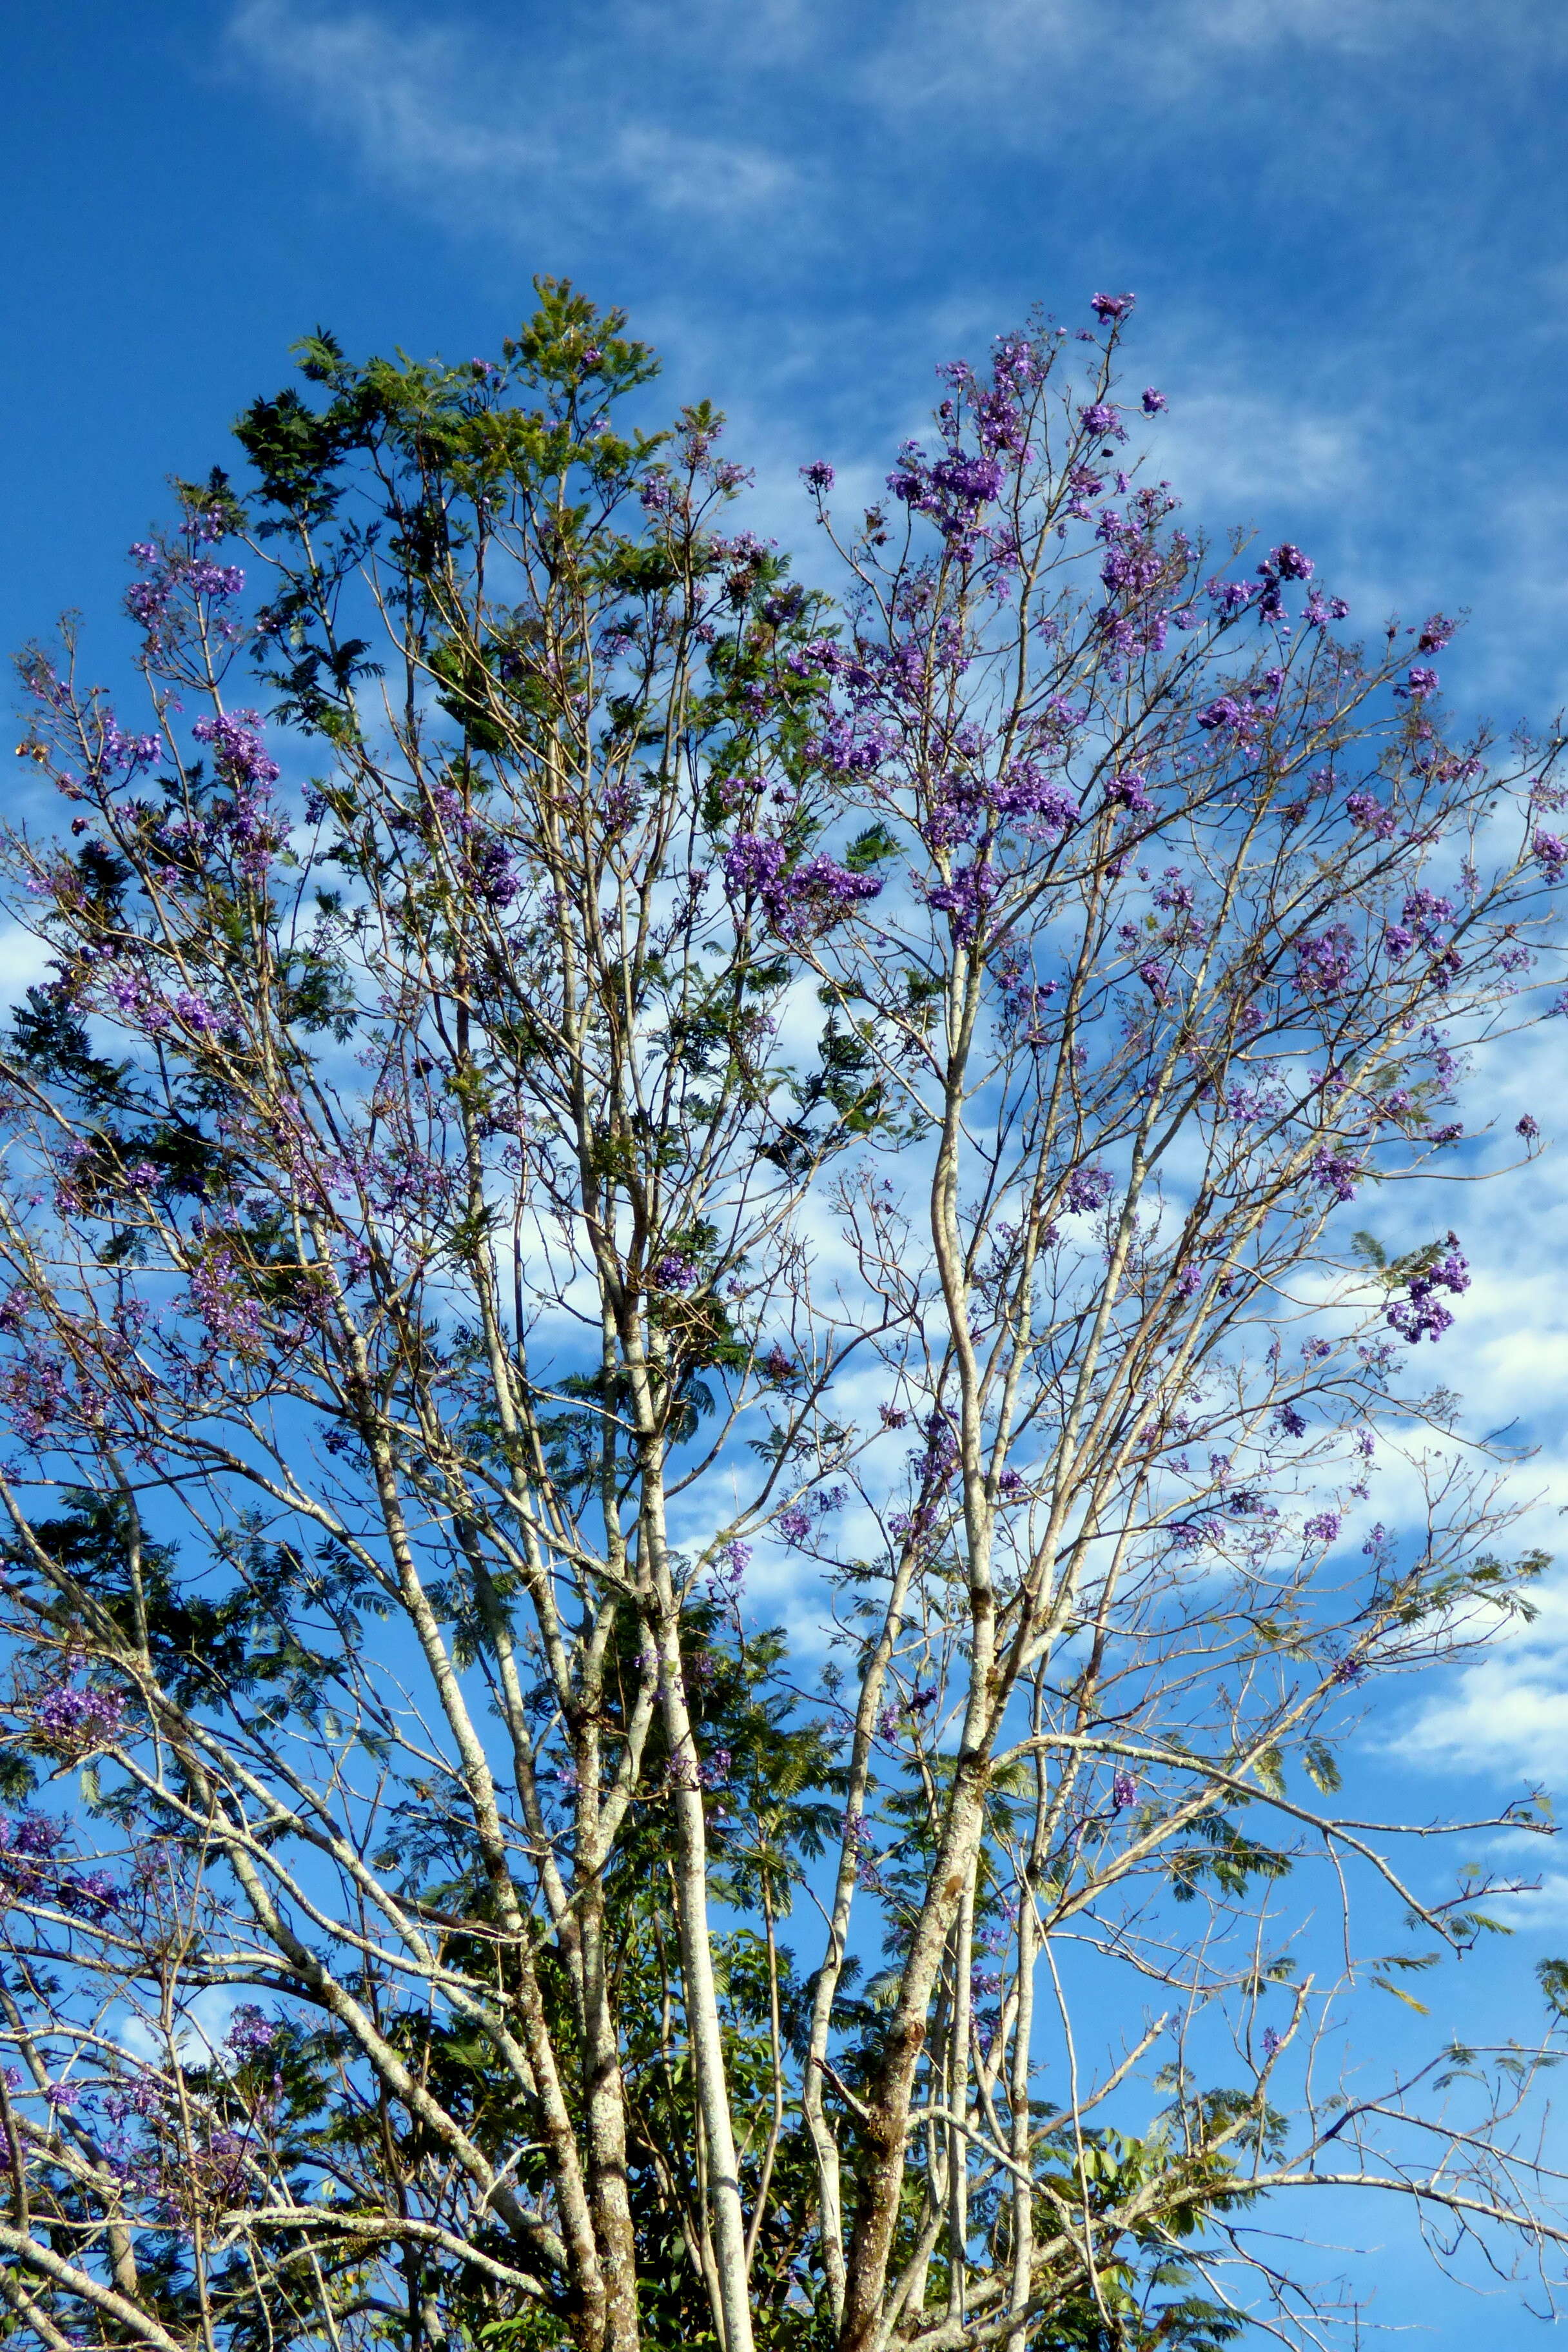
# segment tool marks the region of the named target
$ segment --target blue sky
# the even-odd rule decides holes
[[[288,343],[320,320],[352,348],[484,352],[518,321],[536,270],[573,276],[665,351],[669,401],[709,394],[728,410],[770,529],[806,538],[794,469],[819,454],[869,488],[928,404],[937,359],[982,346],[1039,301],[1076,322],[1097,287],[1139,292],[1131,370],[1171,396],[1160,460],[1200,522],[1298,539],[1364,622],[1469,607],[1473,623],[1444,665],[1453,700],[1508,725],[1568,700],[1568,7],[1547,0],[603,0],[595,9],[483,0],[433,6],[82,0],[63,10],[7,12],[0,40],[0,153],[9,321],[0,362],[7,473],[0,638],[12,646],[76,604],[110,667],[123,548],[162,511],[163,477],[222,461],[235,411],[286,376]],[[1556,1154],[1496,1201],[1462,1200],[1477,1275],[1446,1370],[1488,1426],[1521,1414],[1541,1442],[1533,1532],[1551,1547],[1568,1493],[1568,1298],[1542,1276],[1568,1245],[1568,1183]],[[1462,1808],[1537,1772],[1568,1784],[1568,1583],[1526,1637],[1370,1737],[1369,1769],[1415,1774],[1417,1809]],[[1401,2265],[1384,2316],[1456,2347],[1481,2315],[1498,2347],[1535,2340],[1516,2311],[1422,2284]],[[1506,2002],[1532,1955],[1568,1940],[1568,1864],[1550,1864],[1508,1960],[1475,1974],[1472,2006]],[[1487,1106],[1506,1127],[1527,1106],[1550,1125],[1568,1033],[1550,1031],[1499,1070]]]

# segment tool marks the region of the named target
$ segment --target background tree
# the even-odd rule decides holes
[[[247,478],[181,485],[175,528],[132,551],[149,731],[130,733],[66,648],[25,657],[32,758],[71,803],[69,837],[7,835],[17,909],[48,955],[4,1055],[6,1745],[3,2289],[19,2330],[49,2344],[652,2343],[1189,2346],[1310,2326],[1310,2284],[1261,2253],[1243,2218],[1289,2188],[1381,2185],[1447,2232],[1555,2261],[1554,2174],[1516,2127],[1544,2053],[1396,2049],[1348,2095],[1332,2055],[1354,1991],[1471,1944],[1486,1889],[1337,1804],[1334,1744],[1376,1683],[1484,1635],[1542,1562],[1498,1555],[1510,1506],[1420,1370],[1468,1276],[1453,1233],[1403,1254],[1376,1234],[1378,1189],[1478,1155],[1448,1112],[1467,1055],[1530,1017],[1568,846],[1548,828],[1560,742],[1453,740],[1439,714],[1440,615],[1358,651],[1297,546],[1217,557],[1128,462],[1113,366],[1130,297],[1100,296],[1080,349],[1046,320],[946,377],[931,445],[902,451],[883,502],[840,535],[826,463],[805,472],[845,584],[836,604],[728,515],[745,486],[706,406],[658,436],[620,422],[655,371],[621,320],[552,282],[500,362],[352,364],[325,332],[302,346],[304,382],[240,420]],[[827,1664],[759,1626],[742,1594],[759,1544],[837,1626]],[[1421,1513],[1342,1545],[1381,1444],[1416,1475]],[[1304,1929],[1306,1872],[1365,1891],[1368,1942]]]

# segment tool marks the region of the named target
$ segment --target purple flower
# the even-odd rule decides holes
[[[1120,805],[1131,816],[1153,814],[1153,805],[1147,793],[1145,777],[1137,771],[1130,770],[1117,773],[1106,787],[1105,800],[1108,806]]]
[[[650,1280],[658,1289],[673,1292],[685,1292],[692,1287],[698,1277],[698,1269],[690,1258],[678,1252],[669,1252],[658,1258],[650,1268]]]
[[[1115,1771],[1112,1783],[1112,1803],[1115,1810],[1120,1811],[1128,1810],[1136,1803],[1138,1795],[1138,1782],[1134,1774],[1124,1768]]]
[[[226,1349],[239,1356],[252,1358],[261,1353],[267,1344],[262,1301],[246,1289],[241,1268],[226,1244],[218,1244],[194,1269],[189,1279],[192,1302],[205,1328],[214,1349]]]
[[[1112,322],[1121,320],[1130,313],[1136,300],[1135,295],[1130,292],[1115,295],[1097,291],[1091,298],[1091,308],[1102,321]]]
[[[1406,698],[1421,700],[1439,691],[1440,681],[1438,674],[1430,667],[1417,666],[1410,667],[1405,685],[1394,689],[1396,695]]]
[[[817,460],[800,468],[801,478],[815,493],[826,493],[833,488],[835,482],[835,469],[828,462]]]
[[[1198,726],[1206,731],[1217,733],[1232,732],[1244,740],[1249,740],[1257,734],[1257,722],[1252,710],[1229,695],[1216,698],[1196,713]]]
[[[1440,613],[1432,614],[1424,624],[1417,639],[1417,649],[1422,652],[1435,652],[1442,650],[1455,635],[1458,625]]]
[[[1322,1148],[1314,1155],[1309,1171],[1316,1182],[1333,1192],[1337,1201],[1342,1203],[1354,1200],[1361,1171],[1359,1165],[1343,1154]]]
[[[1065,1195],[1065,1205],[1068,1213],[1079,1213],[1091,1212],[1104,1205],[1113,1188],[1113,1180],[1106,1171],[1090,1166],[1079,1166],[1073,1169],[1068,1176]]]
[[[1271,2060],[1277,2053],[1281,2046],[1281,2036],[1271,2027],[1266,2027],[1262,2035],[1262,2048],[1266,2062]]]
[[[187,992],[180,992],[173,1000],[173,1012],[191,1030],[200,1036],[213,1036],[218,1034],[223,1025],[223,1016],[205,1001]]]
[[[267,2018],[259,2007],[251,2002],[237,2006],[226,2038],[226,2046],[241,2060],[253,2059],[270,2049],[277,2038],[279,2028],[276,2022]]]
[[[251,709],[195,720],[191,732],[196,740],[212,745],[216,765],[226,782],[236,787],[245,786],[264,795],[278,780],[280,771],[263,748],[258,730],[262,723],[258,713]]]
[[[1303,1532],[1308,1540],[1328,1544],[1337,1541],[1342,1523],[1337,1514],[1326,1510],[1307,1520]]]
[[[852,872],[821,853],[789,867],[784,844],[774,837],[745,833],[736,835],[723,856],[723,874],[731,890],[743,898],[755,898],[778,936],[795,943],[843,919],[856,906],[878,896],[883,885],[877,877]]]
[[[1555,884],[1562,878],[1564,867],[1568,863],[1568,845],[1561,837],[1544,831],[1536,831],[1531,846],[1532,854],[1542,867],[1543,877],[1549,884]]]
[[[949,914],[954,940],[963,945],[973,940],[999,887],[999,877],[992,867],[976,862],[955,870],[949,883],[926,888],[927,904],[934,910]]]
[[[1294,542],[1282,542],[1271,551],[1269,562],[1279,579],[1305,580],[1310,577],[1316,568],[1314,563]]]
[[[779,1531],[788,1545],[796,1546],[803,1545],[811,1533],[812,1523],[810,1516],[800,1507],[793,1507],[780,1515],[776,1523]]]
[[[1396,820],[1394,814],[1369,792],[1354,792],[1348,796],[1345,803],[1346,813],[1358,827],[1371,832],[1377,840],[1391,838],[1396,829]]]
[[[1411,1346],[1426,1338],[1435,1342],[1452,1325],[1452,1314],[1435,1297],[1439,1289],[1457,1296],[1469,1287],[1470,1268],[1459,1249],[1457,1235],[1448,1234],[1446,1254],[1410,1279],[1406,1297],[1388,1307],[1385,1319]]]
[[[1079,408],[1079,420],[1086,433],[1097,439],[1124,441],[1127,437],[1118,408],[1110,403],[1097,402]]]
[[[752,1547],[742,1539],[733,1539],[721,1548],[713,1565],[714,1578],[737,1592],[752,1557]]]
[[[1278,1408],[1275,1415],[1276,1423],[1281,1433],[1293,1438],[1299,1438],[1304,1434],[1308,1425],[1305,1418],[1294,1402],[1286,1402]]]
[[[79,1757],[114,1740],[121,1733],[126,1703],[122,1694],[90,1686],[81,1690],[64,1684],[48,1691],[40,1703],[37,1717],[39,1733],[48,1743]]]
[[[1300,940],[1296,947],[1296,976],[1298,987],[1308,996],[1335,996],[1342,990],[1354,966],[1355,937],[1344,924],[1329,925],[1322,933]]]
[[[1142,407],[1146,415],[1152,417],[1167,409],[1168,405],[1167,396],[1160,390],[1152,386],[1145,388],[1142,395]]]
[[[1521,1118],[1517,1123],[1515,1131],[1528,1142],[1535,1140],[1540,1133],[1539,1124],[1532,1115],[1527,1113]]]

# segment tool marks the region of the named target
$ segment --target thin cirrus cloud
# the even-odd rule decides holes
[[[538,216],[636,201],[661,214],[744,214],[787,201],[798,190],[799,172],[790,160],[756,144],[717,139],[650,112],[606,111],[603,84],[569,58],[561,70],[510,44],[482,42],[463,25],[400,21],[367,9],[331,12],[289,0],[245,0],[226,25],[228,50],[351,147],[360,163],[379,179],[393,182],[455,224],[524,237],[536,230]]]

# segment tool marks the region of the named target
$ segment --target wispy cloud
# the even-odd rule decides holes
[[[640,111],[622,73],[585,71],[583,55],[554,59],[513,41],[480,40],[476,30],[458,23],[405,18],[372,9],[330,10],[306,0],[242,0],[226,29],[229,52],[307,113],[323,132],[347,145],[371,177],[397,186],[450,222],[528,235],[542,212],[559,222],[586,203],[600,214],[623,200],[667,215],[699,215],[709,224],[750,221],[759,210],[799,195],[797,165],[761,142],[710,136],[688,122],[672,121],[664,104]]]

